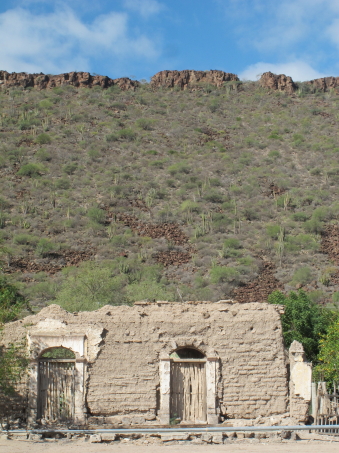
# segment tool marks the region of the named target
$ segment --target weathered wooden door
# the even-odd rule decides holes
[[[206,423],[206,375],[205,362],[187,360],[185,361],[173,361],[171,364],[171,393],[170,406],[171,418],[177,418],[182,421],[196,423]]]
[[[48,421],[64,421],[73,420],[75,403],[74,398],[75,376],[75,361],[70,361],[67,359],[44,359],[39,361],[38,386],[38,418],[42,418]]]

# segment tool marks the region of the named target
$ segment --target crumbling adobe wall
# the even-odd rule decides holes
[[[201,350],[208,356],[218,357],[220,365],[220,379],[217,386],[218,406],[221,415],[231,418],[252,418],[286,414],[288,406],[288,384],[280,319],[278,307],[263,303],[253,303],[241,304],[229,302],[210,303],[202,302],[172,303],[159,302],[155,303],[137,303],[133,306],[106,306],[97,311],[71,314],[54,305],[44,309],[38,314],[7,325],[4,331],[4,341],[11,342],[18,340],[30,332],[36,335],[44,331],[53,319],[59,321],[59,327],[53,334],[72,332],[82,332],[88,336],[88,349],[92,348],[88,329],[101,329],[103,333],[98,354],[88,354],[87,405],[89,413],[94,416],[143,416],[143,420],[153,420],[159,409],[159,359],[166,357],[178,347],[193,346]]]

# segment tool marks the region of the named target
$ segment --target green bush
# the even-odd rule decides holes
[[[63,172],[69,175],[72,175],[77,170],[78,166],[76,163],[72,162],[67,164],[63,167]]]
[[[55,181],[55,188],[57,189],[66,190],[70,188],[71,184],[69,180],[70,179],[64,178],[60,178]]]
[[[296,212],[291,215],[292,219],[296,221],[305,222],[309,219],[309,215],[307,213],[303,212]]]
[[[118,134],[116,133],[112,133],[107,135],[106,136],[106,141],[109,142],[113,142],[118,140],[119,138]]]
[[[308,267],[302,267],[298,269],[297,269],[293,275],[292,282],[292,284],[300,284],[304,285],[308,283],[312,280],[312,273],[310,268]]]
[[[316,234],[320,234],[323,230],[324,226],[322,222],[317,219],[312,218],[304,223],[304,227],[306,232],[314,233]]]
[[[279,234],[281,230],[281,227],[278,225],[267,225],[266,227],[266,231],[268,236],[274,239],[278,239]]]
[[[129,141],[133,141],[137,138],[137,134],[130,128],[128,128],[120,130],[118,134],[120,138]]]
[[[42,162],[45,161],[50,161],[52,158],[51,154],[45,149],[44,148],[40,148],[35,154],[36,159]]]
[[[41,133],[43,134],[38,135],[35,140],[37,144],[44,145],[42,144],[47,144],[51,143],[52,140],[50,136],[46,133]]]
[[[136,123],[138,127],[144,130],[152,130],[153,128],[154,120],[145,118],[139,118]]]
[[[224,199],[224,195],[219,192],[215,190],[211,189],[204,194],[203,198],[207,201],[213,203],[223,203]]]
[[[24,245],[28,245],[35,246],[38,242],[39,241],[38,237],[30,235],[31,234],[29,234],[22,233],[15,236],[14,235],[13,241],[15,244]]]
[[[46,238],[41,238],[37,244],[36,249],[36,253],[41,256],[43,256],[47,255],[52,252],[55,251],[56,247],[56,246],[53,242]]]
[[[186,163],[180,162],[177,163],[172,165],[168,167],[168,172],[173,176],[179,173],[179,174],[182,173],[187,174],[190,172],[190,168],[189,167]]]
[[[212,283],[216,284],[226,282],[230,282],[235,280],[239,277],[239,273],[238,270],[232,267],[218,266],[214,266],[210,271],[210,278]]]
[[[88,209],[87,216],[93,221],[100,224],[104,224],[106,220],[106,213],[105,211],[101,209],[96,207],[93,207]]]
[[[238,239],[234,238],[229,238],[225,240],[224,245],[225,248],[236,249],[240,249],[241,247],[241,245]]]
[[[28,164],[24,165],[19,169],[20,170],[16,173],[21,176],[35,177],[40,176],[44,169],[41,165],[30,163]]]

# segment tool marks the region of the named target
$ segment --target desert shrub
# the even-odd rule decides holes
[[[118,133],[119,137],[122,139],[129,141],[133,141],[137,138],[137,134],[130,128],[125,128],[127,129],[121,129]]]
[[[176,298],[176,294],[172,291],[167,288],[159,282],[157,282],[151,279],[146,279],[139,282],[132,283],[126,287],[126,294],[131,304],[136,301],[145,300],[157,301],[158,300],[174,301]]]
[[[146,118],[140,118],[136,121],[136,125],[140,128],[144,130],[152,130],[153,128],[154,120]]]
[[[168,172],[173,176],[179,173],[179,174],[182,173],[187,174],[190,172],[190,168],[189,167],[186,163],[182,162],[178,162],[178,163],[172,165],[168,167]]]
[[[78,269],[69,269],[69,274],[62,284],[60,290],[57,294],[55,302],[66,310],[71,312],[78,311],[90,311],[95,310],[107,304],[114,305],[126,304],[128,301],[123,291],[126,284],[127,278],[125,275],[118,275],[114,276],[111,269],[106,266],[100,266],[95,263],[89,262],[84,262]]]
[[[121,102],[114,102],[113,104],[112,102],[112,107],[119,110],[125,110],[123,111],[127,110],[127,105],[125,103]]]
[[[291,283],[294,284],[299,284],[304,285],[308,283],[312,280],[312,273],[310,268],[305,266],[298,269],[294,272],[293,277]]]
[[[41,238],[37,244],[36,247],[36,253],[41,256],[43,256],[47,255],[52,252],[56,249],[56,244],[55,244],[50,240],[46,238]]]
[[[40,176],[44,169],[41,165],[30,163],[22,166],[17,173],[18,175],[22,176],[35,177]]]
[[[292,216],[291,216],[293,220],[303,222],[307,221],[309,219],[309,215],[307,213],[303,212],[297,212],[293,213]]]
[[[241,247],[241,245],[238,239],[234,238],[227,238],[224,243],[224,247],[234,249],[240,249]]]
[[[272,150],[268,153],[268,157],[275,158],[280,158],[281,156],[280,152],[276,150]]]
[[[311,218],[311,219],[305,222],[304,225],[305,231],[311,233],[320,234],[323,230],[324,226],[322,222],[321,221],[317,219]]]
[[[294,236],[288,235],[285,242],[285,247],[287,251],[312,250],[317,250],[319,246],[318,242],[316,241],[314,237],[308,234],[300,234],[296,236]]]
[[[71,184],[69,180],[70,179],[64,178],[60,178],[55,181],[54,185],[56,189],[66,190],[70,188]]]
[[[277,239],[279,234],[281,230],[281,228],[279,225],[275,225],[274,224],[270,225],[267,225],[266,228],[266,232],[268,236],[274,239]]]
[[[214,266],[210,271],[210,276],[211,282],[215,284],[227,282],[231,282],[235,280],[239,277],[239,271],[235,268],[231,267],[219,266]]]
[[[93,221],[100,224],[104,224],[106,220],[106,212],[103,210],[99,208],[95,207],[92,207],[88,209],[87,216]]]
[[[199,204],[190,200],[185,200],[181,205],[181,210],[184,212],[195,212],[199,213],[201,210]]]
[[[8,209],[10,206],[9,202],[2,197],[0,195],[0,210],[2,211]]]
[[[52,140],[50,136],[46,133],[42,133],[37,136],[35,140],[37,144],[44,145],[42,144],[47,144],[51,143]]]
[[[53,106],[53,102],[49,99],[44,99],[39,102],[39,107],[45,109],[51,109]]]
[[[75,174],[74,173],[78,167],[78,165],[76,163],[72,162],[67,164],[62,168],[63,172],[69,175]]]
[[[44,148],[40,148],[35,154],[36,159],[40,161],[41,162],[46,161],[50,161],[52,158],[51,154]]]
[[[206,201],[214,203],[221,203],[224,201],[224,197],[223,194],[222,194],[216,190],[211,189],[205,193],[203,197]]]
[[[106,136],[106,141],[109,142],[113,142],[118,140],[119,138],[118,134],[116,133],[112,133],[107,135]]]
[[[13,242],[16,244],[25,245],[29,245],[34,246],[38,243],[39,239],[38,237],[30,235],[31,234],[20,233],[22,234],[15,235],[13,238]]]

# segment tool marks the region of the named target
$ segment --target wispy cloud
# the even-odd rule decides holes
[[[328,74],[321,73],[314,69],[307,63],[303,61],[297,60],[296,61],[278,64],[260,62],[249,66],[239,75],[241,79],[250,80],[256,80],[260,77],[262,73],[270,71],[276,74],[284,74],[290,76],[295,81],[303,81],[310,80],[318,78],[324,77]]]
[[[152,59],[158,56],[159,52],[156,46],[149,37],[141,33],[134,35],[129,28],[128,14],[124,12],[111,12],[96,17],[89,23],[85,23],[70,7],[60,6],[51,13],[35,14],[23,8],[16,8],[0,14],[0,59],[2,68],[11,71],[32,71],[52,73],[74,70],[92,70],[91,62],[98,58],[103,58],[112,61],[112,70],[114,70],[114,65],[127,59]]]
[[[164,9],[164,5],[159,2],[156,0],[124,0],[124,4],[125,8],[138,13],[142,16],[146,18],[155,14],[157,14],[162,10]]]

